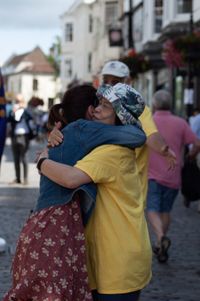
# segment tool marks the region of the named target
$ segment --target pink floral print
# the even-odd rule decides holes
[[[91,301],[92,298],[88,283],[86,264],[86,256],[85,241],[80,209],[79,200],[77,199],[65,205],[51,207],[34,214],[28,219],[21,232],[18,242],[12,268],[13,286],[9,292],[4,296],[3,301]]]

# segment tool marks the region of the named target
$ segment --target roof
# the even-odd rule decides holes
[[[68,11],[65,11],[61,16],[60,15],[61,19],[67,15],[70,15],[74,13],[74,12],[77,8],[79,6],[82,4],[83,4],[83,0],[75,0],[67,10]]]
[[[11,57],[11,59],[7,61],[5,65],[3,67],[5,68],[11,66],[15,68],[16,72],[25,72],[33,73],[51,74],[55,73],[55,71],[51,64],[48,61],[45,55],[42,50],[38,47],[37,47],[32,50],[32,51],[19,55]],[[19,70],[17,71],[17,67],[22,63],[24,63],[24,69],[23,67]]]

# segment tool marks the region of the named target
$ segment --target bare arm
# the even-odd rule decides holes
[[[170,149],[162,137],[159,132],[155,132],[157,133],[154,133],[147,138],[147,142],[146,142],[148,146],[149,147],[153,150],[157,152],[161,155],[165,157],[169,163],[169,169],[173,169],[175,167],[176,163],[176,155],[172,149]]]
[[[46,158],[42,163],[40,166],[40,172],[54,182],[64,187],[72,189],[79,187],[81,185],[92,182],[91,178],[84,172],[79,169],[75,167],[60,163],[48,159],[48,153],[45,149],[45,151],[41,153],[38,161],[43,158]]]

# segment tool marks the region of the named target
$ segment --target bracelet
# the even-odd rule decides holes
[[[42,159],[41,157],[37,163],[37,166],[36,166],[39,171],[41,172],[41,166],[44,161],[44,160],[49,159],[47,157],[43,157]]]
[[[162,155],[166,156],[168,152],[169,148],[169,146],[168,145],[164,145],[161,150]]]

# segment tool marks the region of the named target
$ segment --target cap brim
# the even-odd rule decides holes
[[[102,75],[110,75],[115,76],[120,78],[124,78],[129,76],[130,75],[126,75],[116,72],[112,71],[110,72],[106,71],[108,72],[102,72]]]

